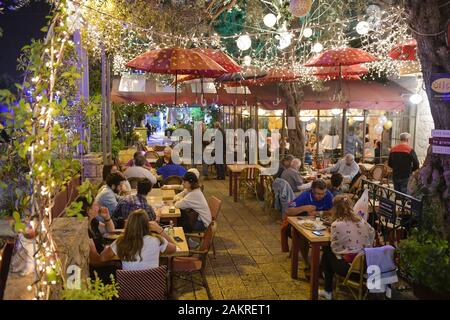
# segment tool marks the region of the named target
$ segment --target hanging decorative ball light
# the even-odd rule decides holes
[[[416,93],[412,95],[411,95],[409,99],[411,103],[415,104],[419,104],[421,103],[423,99],[421,95],[417,93]]]
[[[303,36],[306,38],[310,38],[313,34],[313,30],[310,28],[305,28],[303,32]]]
[[[392,128],[393,124],[391,120],[388,120],[384,125],[384,129],[388,130]]]
[[[279,43],[278,47],[281,51],[282,50],[290,46],[291,45],[292,33],[288,32],[283,32],[282,34],[281,32],[279,39]]]
[[[312,49],[314,51],[312,52],[319,53],[323,50],[323,45],[320,43],[315,43]]]
[[[374,126],[375,133],[378,135],[381,135],[383,131],[383,126],[380,124],[378,124]]]
[[[293,16],[298,17],[302,17],[307,15],[311,9],[312,5],[312,0],[290,0],[290,2],[289,9]]]
[[[385,115],[381,115],[383,116],[380,116],[378,120],[379,124],[383,125],[384,124],[387,122],[387,117]]]
[[[263,21],[265,26],[270,28],[274,27],[277,22],[277,18],[274,14],[270,13],[264,16]]]
[[[243,62],[244,66],[248,66],[247,67],[251,65],[252,59],[250,56],[247,55],[243,57]]]
[[[246,35],[240,35],[236,41],[238,47],[241,51],[245,51],[249,49],[250,48],[252,43],[251,40],[250,36]]]
[[[365,35],[368,34],[370,28],[369,23],[365,21],[362,21],[357,24],[356,29],[357,33],[361,35]]]

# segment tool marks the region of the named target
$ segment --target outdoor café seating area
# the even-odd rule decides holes
[[[449,84],[449,1],[440,0],[421,1],[251,0],[205,1],[115,0],[15,0],[0,3],[0,17],[14,27],[0,26],[0,41],[20,43],[15,70],[0,71],[0,300],[406,300],[449,299],[450,275],[449,179],[450,175]],[[24,24],[34,33],[30,45],[18,36]],[[38,28],[24,19],[30,16],[47,22]],[[1,54],[1,68],[9,68],[13,63]],[[190,314],[188,303],[177,314]]]

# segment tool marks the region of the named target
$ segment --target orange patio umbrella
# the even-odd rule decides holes
[[[211,58],[199,52],[192,49],[176,48],[166,48],[147,51],[128,62],[125,66],[132,68],[153,73],[170,74],[175,74],[175,80],[178,74],[185,74],[212,77],[216,77],[227,72],[226,70]],[[175,87],[175,106],[177,103],[177,95],[176,80]]]

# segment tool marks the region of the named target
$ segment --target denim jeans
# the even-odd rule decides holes
[[[410,178],[405,178],[401,179],[393,179],[394,187],[395,190],[401,192],[405,194],[407,194],[407,187],[409,179]]]
[[[323,247],[323,253],[321,262],[325,278],[325,282],[324,287],[325,291],[332,292],[333,286],[333,279],[335,273],[341,276],[346,276],[348,271],[351,265],[343,259],[338,259],[332,251],[330,247]]]
[[[197,231],[198,232],[204,231],[206,228],[201,220],[197,220],[193,227],[193,231]]]

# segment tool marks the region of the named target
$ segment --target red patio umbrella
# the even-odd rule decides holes
[[[176,48],[166,48],[147,51],[128,62],[125,66],[132,68],[154,73],[171,74],[175,74],[175,79],[178,74],[191,74],[209,77],[216,77],[227,72],[225,69],[212,59],[201,53],[192,49]],[[177,96],[176,83],[175,86],[175,106],[177,103]]]
[[[392,59],[406,61],[412,61],[416,60],[417,46],[417,40],[413,39],[401,44],[396,46],[389,51],[388,56],[392,58]]]
[[[310,67],[329,67],[338,66],[338,84],[337,95],[333,96],[333,101],[336,96],[339,103],[341,102],[342,96],[342,69],[344,66],[359,65],[357,64],[372,62],[378,60],[378,59],[365,51],[361,49],[345,47],[330,49],[323,52],[313,57],[303,65]],[[342,126],[342,136],[346,135],[345,134],[345,125]],[[345,139],[342,142],[342,150],[345,150]]]
[[[358,65],[345,66],[341,67],[341,76],[345,79],[346,77],[355,76],[360,76],[365,74],[369,72],[369,69],[360,65],[361,64],[356,64]],[[319,67],[315,68],[312,72],[312,74],[317,76],[321,78],[323,77],[325,78],[329,77],[331,78],[335,78],[339,77],[339,67],[337,66],[333,66],[331,67]]]
[[[377,61],[378,59],[365,51],[361,49],[345,47],[330,49],[323,52],[313,57],[307,61],[304,65],[310,67],[322,67],[343,66],[347,66]]]

